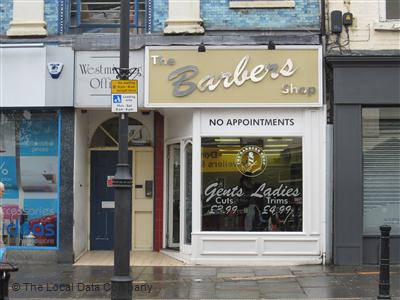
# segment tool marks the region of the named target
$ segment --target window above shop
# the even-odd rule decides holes
[[[120,0],[70,0],[70,5],[69,9],[70,13],[70,21],[69,23],[70,31],[83,32],[105,32],[110,33],[115,32],[119,32],[120,20]],[[130,3],[130,21],[131,33],[141,34],[150,30],[151,25],[149,16],[150,14],[146,0],[132,0]]]
[[[374,26],[375,30],[400,31],[400,0],[379,0],[379,22],[375,22]]]

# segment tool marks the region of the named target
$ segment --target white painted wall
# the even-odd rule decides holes
[[[366,1],[354,0],[329,0],[326,2],[327,22],[326,21],[328,35],[331,31],[330,18],[331,11],[335,10],[339,10],[343,12],[351,12],[354,17],[353,25],[349,27],[349,31],[350,41],[348,46],[344,46],[343,49],[360,50],[399,50],[400,46],[400,20],[392,21],[385,20],[385,15],[384,10],[385,4],[385,0],[370,0]],[[341,34],[341,43],[345,45],[348,39],[343,26],[343,31]],[[336,35],[330,35],[328,41],[329,43],[333,43],[336,39]],[[328,44],[328,50],[330,47]]]
[[[88,233],[89,200],[88,155],[88,122],[87,113],[84,113],[80,110],[75,110],[75,117],[74,158],[74,217],[73,240],[73,248],[75,259],[79,258],[84,252],[88,250],[88,246],[89,232]]]
[[[165,130],[165,135],[164,139],[167,140],[190,137],[192,136],[192,124],[193,110],[189,109],[167,109],[164,114]]]
[[[41,44],[33,45],[28,44],[16,45],[0,46],[0,107],[40,107],[45,106],[46,58],[46,48]]]

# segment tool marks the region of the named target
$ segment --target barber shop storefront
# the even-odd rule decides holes
[[[198,52],[196,47],[146,47],[145,70],[146,78],[145,107],[161,111],[164,116],[164,184],[162,236],[162,246],[175,256],[193,263],[204,264],[214,263],[223,264],[293,264],[304,263],[317,264],[324,261],[326,250],[326,202],[325,136],[326,116],[322,96],[321,46],[288,46],[271,50],[261,47],[207,47],[206,52]]]

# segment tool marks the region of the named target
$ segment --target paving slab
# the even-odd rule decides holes
[[[133,287],[139,287],[134,293],[134,298],[141,299],[331,299],[335,298],[346,299],[375,299],[378,294],[379,266],[342,267],[332,266],[254,267],[203,267],[191,266],[189,267],[133,267],[131,271],[133,282]],[[57,265],[21,265],[19,271],[11,275],[10,294],[11,299],[96,299],[110,299],[110,281],[113,271],[113,267]],[[391,291],[392,299],[400,299],[400,270],[399,266],[392,266],[391,271]],[[59,288],[62,284],[71,285],[74,289],[66,291]],[[140,290],[140,287],[147,285],[145,289]],[[97,285],[98,289],[92,288]]]

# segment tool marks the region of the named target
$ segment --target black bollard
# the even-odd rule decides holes
[[[390,233],[391,227],[387,225],[383,225],[379,227],[381,232],[380,241],[380,263],[379,286],[379,295],[376,299],[391,299],[390,292]]]
[[[10,272],[14,272],[18,271],[18,267],[12,264],[8,263],[0,263],[0,300],[8,300],[9,298],[8,294],[9,288],[9,286]]]
[[[9,300],[8,289],[9,291],[9,285],[10,273],[5,271],[3,272],[1,272],[0,277],[1,275],[0,282],[0,299],[3,300]]]

